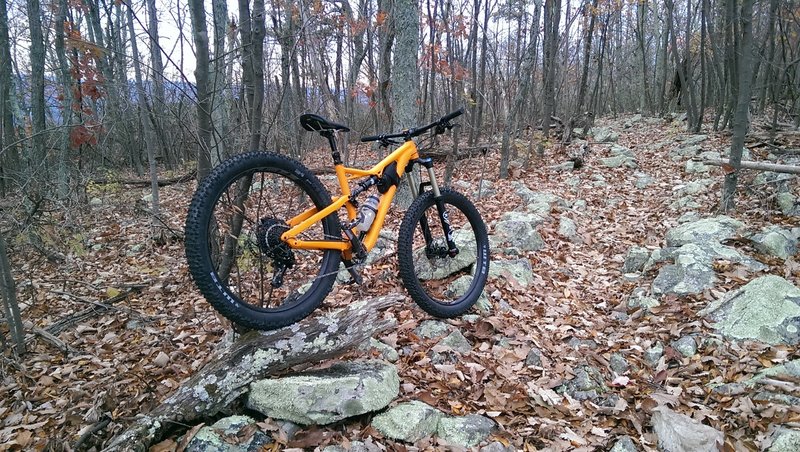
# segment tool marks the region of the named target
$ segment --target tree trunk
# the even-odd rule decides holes
[[[151,187],[151,237],[156,238],[160,235],[161,225],[159,218],[159,211],[160,207],[159,196],[158,174],[155,156],[156,152],[156,144],[152,125],[147,114],[151,111],[146,92],[144,87],[137,42],[136,41],[132,8],[128,6],[128,23],[131,36],[131,48],[133,61],[137,98],[136,106],[139,119],[144,137],[144,142],[148,159]]]
[[[335,357],[379,333],[397,325],[394,317],[386,318],[382,312],[400,301],[402,297],[396,294],[368,300],[353,302],[345,308],[328,315],[305,320],[293,326],[271,331],[252,331],[242,336],[229,346],[221,349],[214,354],[206,365],[180,386],[178,390],[147,415],[139,418],[123,433],[117,436],[104,451],[146,451],[150,445],[160,441],[173,425],[187,425],[201,418],[212,417],[224,409],[246,392],[253,381],[290,368],[299,364],[305,364]]]
[[[13,87],[11,56],[6,2],[0,2],[0,61],[8,62],[8,64],[0,64],[0,151],[0,196],[4,196],[7,191],[16,184],[14,174],[18,169],[19,163],[16,149],[16,145],[11,144],[17,140],[14,128],[13,109],[14,85]]]
[[[61,112],[63,129],[57,169],[57,194],[60,200],[64,200],[69,196],[69,182],[68,151],[71,147],[70,140],[70,135],[72,123],[73,105],[73,91],[72,78],[70,72],[70,65],[66,57],[65,42],[65,29],[68,9],[67,0],[58,0],[57,11],[54,23],[55,32],[54,47],[59,65],[57,75],[63,96]]]
[[[164,67],[159,40],[159,35],[158,20],[156,6],[156,0],[146,0],[148,15],[148,32],[150,47],[150,60],[151,68],[153,101],[151,105],[154,107],[149,110],[149,119],[152,121],[154,130],[153,138],[161,148],[161,153],[167,161],[171,161],[169,148],[165,138],[163,120],[157,113],[166,107],[164,81]]]
[[[32,119],[31,126],[31,132],[32,152],[29,158],[29,171],[40,165],[46,166],[45,138],[44,134],[46,129],[45,118],[45,95],[44,91],[45,57],[45,52],[41,21],[41,12],[39,0],[27,0],[27,11],[31,41],[30,50],[30,65],[31,115]],[[42,173],[38,179],[47,180]]]
[[[396,39],[392,70],[393,74],[392,83],[393,116],[396,128],[409,128],[417,125],[417,112],[419,96],[418,69],[419,27],[419,8],[416,0],[394,0],[394,28],[396,32]]]
[[[752,31],[753,9],[754,0],[742,0],[741,7],[741,45],[737,53],[738,59],[738,78],[739,84],[737,104],[734,120],[733,133],[729,163],[734,170],[726,174],[723,186],[720,208],[724,213],[735,208],[735,197],[742,156],[744,141],[749,125],[749,108],[752,80],[752,47],[753,35]]]
[[[0,296],[3,300],[4,312],[5,318],[7,322],[12,340],[15,346],[15,352],[18,356],[24,354],[26,350],[24,336],[23,325],[16,297],[16,291],[10,265],[10,261],[7,254],[4,237],[0,234]]]
[[[193,39],[195,46],[196,67],[195,72],[197,100],[198,134],[198,145],[197,176],[199,182],[207,175],[211,168],[210,150],[211,140],[211,125],[209,83],[209,43],[204,2],[203,0],[189,0],[188,4],[192,23]]]
[[[543,104],[542,121],[543,141],[548,141],[551,118],[555,110],[555,100],[556,55],[558,49],[560,16],[561,10],[561,0],[545,0],[544,13],[544,25],[543,48],[544,55],[543,62],[543,74],[544,78],[542,95],[544,100]],[[537,153],[541,159],[544,152],[544,143],[540,143]]]
[[[214,36],[213,47],[213,55],[211,75],[212,133],[212,145],[211,162],[214,167],[229,156],[228,121],[228,110],[231,97],[227,84],[226,71],[227,67],[233,63],[226,56],[225,50],[226,46],[226,32],[228,21],[227,4],[226,0],[212,0],[212,11]]]

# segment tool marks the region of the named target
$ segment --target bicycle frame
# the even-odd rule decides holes
[[[356,208],[350,200],[351,193],[349,183],[353,179],[372,176],[380,176],[386,167],[396,161],[398,177],[402,177],[409,163],[414,160],[419,158],[418,149],[413,140],[408,140],[373,167],[367,170],[347,167],[340,163],[335,165],[335,170],[341,193],[340,197],[333,197],[331,204],[320,211],[315,207],[307,210],[287,221],[290,229],[282,234],[281,239],[294,249],[335,250],[342,251],[348,259],[352,246],[350,241],[340,240],[300,240],[297,236],[326,217],[345,207],[348,213],[348,219],[353,220],[356,216]],[[379,233],[383,226],[387,213],[397,189],[397,185],[393,185],[380,197],[380,201],[374,221],[361,242],[362,246],[368,251],[372,249],[377,241]]]

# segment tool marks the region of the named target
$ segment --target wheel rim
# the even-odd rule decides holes
[[[320,286],[324,268],[332,253],[319,250],[291,250],[279,237],[288,227],[288,220],[315,206],[312,196],[290,173],[272,169],[250,171],[239,174],[221,191],[210,211],[206,231],[208,254],[215,283],[222,285],[231,302],[239,302],[259,311],[281,311],[302,303]],[[316,223],[297,237],[304,240],[323,240],[327,238],[322,223]]]
[[[442,224],[436,205],[432,204],[423,211],[417,223],[412,237],[411,256],[415,277],[420,287],[427,297],[439,304],[450,305],[458,304],[470,295],[477,283],[474,279],[474,270],[479,259],[478,239],[469,220],[463,212],[455,206],[445,202],[445,206],[453,235],[453,239],[458,249],[458,254],[450,257]],[[431,236],[426,239],[425,226],[426,223]]]

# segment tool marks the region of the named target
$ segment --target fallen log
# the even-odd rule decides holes
[[[762,171],[766,171],[793,174],[800,174],[800,166],[777,164],[749,161],[741,161],[741,168]],[[702,159],[701,162],[707,164],[715,166],[722,166],[727,168],[730,165],[728,160],[718,159]]]
[[[329,359],[396,325],[395,318],[382,315],[382,311],[402,300],[401,295],[388,295],[352,303],[343,309],[324,316],[314,317],[288,327],[272,331],[252,331],[243,335],[229,346],[218,350],[204,367],[181,385],[179,389],[148,414],[139,416],[127,430],[114,438],[104,451],[146,451],[153,444],[161,440],[174,426],[191,424],[201,418],[214,416],[247,391],[251,382],[299,364]]]

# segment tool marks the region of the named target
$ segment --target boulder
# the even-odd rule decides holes
[[[637,288],[632,292],[627,301],[627,307],[631,309],[637,309],[641,308],[646,311],[648,311],[654,307],[659,306],[660,302],[656,298],[649,296],[646,289],[642,288]]]
[[[774,226],[766,228],[759,233],[751,237],[755,247],[759,252],[780,258],[785,260],[797,253],[798,240],[794,236],[789,230]]]
[[[681,254],[675,257],[675,264],[663,266],[652,283],[652,292],[657,295],[668,294],[673,294],[681,296],[700,293],[709,288],[713,287],[717,280],[712,266],[713,258],[704,248],[692,243],[683,246]]]
[[[439,421],[443,417],[443,413],[427,404],[419,401],[412,401],[406,403],[402,403],[375,417],[372,421],[371,425],[385,436],[397,440],[413,443],[431,436],[436,432]]]
[[[651,422],[658,441],[659,449],[672,452],[718,452],[718,446],[724,445],[724,434],[717,430],[683,414],[673,411],[664,405],[654,407]]]
[[[670,209],[674,210],[698,209],[703,206],[690,196],[684,196],[674,201],[670,205]]]
[[[737,236],[745,226],[742,222],[726,216],[717,216],[683,224],[668,231],[666,235],[667,246],[676,247],[684,245],[688,243],[704,243],[712,241],[717,243]]]
[[[618,168],[624,166],[630,168],[636,168],[639,166],[634,159],[625,155],[618,155],[616,156],[608,157],[599,159],[600,163],[604,166],[611,168]]]
[[[502,217],[495,225],[495,237],[499,240],[523,251],[536,251],[544,247],[544,242],[541,236],[534,228],[540,221],[540,217],[535,215],[516,212],[509,212]]]
[[[704,173],[712,171],[713,167],[704,164],[693,160],[688,160],[685,165],[685,172],[690,174],[695,173]]]
[[[335,364],[327,369],[289,377],[256,381],[251,384],[247,402],[247,407],[273,418],[287,420],[303,425],[328,424],[365,413],[382,409],[390,403],[399,393],[399,378],[395,366],[381,361],[353,361]]]
[[[593,138],[595,142],[603,143],[616,142],[619,138],[619,134],[610,128],[606,127],[593,127],[590,133]]]
[[[798,200],[792,193],[788,192],[782,192],[778,193],[776,198],[778,206],[783,214],[788,216],[797,215],[800,213],[800,206],[798,206]]]
[[[256,452],[262,450],[262,446],[272,443],[272,437],[254,428],[250,437],[239,438],[238,434],[251,426],[255,426],[256,421],[248,416],[237,415],[221,419],[210,426],[203,426],[188,443],[185,448],[185,452]]]
[[[654,182],[654,179],[648,174],[642,172],[638,172],[633,175],[636,177],[635,186],[638,189],[643,189]]]
[[[797,430],[784,427],[777,427],[771,436],[771,445],[766,450],[766,452],[795,452],[800,451],[800,430]]]
[[[529,287],[533,282],[532,266],[528,259],[518,259],[516,260],[508,260],[494,261],[490,267],[489,274],[489,279],[511,279],[517,284],[523,287]]]
[[[708,136],[704,134],[696,134],[698,135],[693,135],[686,137],[683,141],[683,145],[685,146],[689,146],[698,144],[704,141],[708,138]]]
[[[571,241],[576,242],[580,240],[580,238],[577,234],[577,227],[574,221],[567,217],[562,216],[559,221],[559,225],[558,234],[567,239]]]
[[[679,195],[694,195],[706,191],[707,187],[715,182],[710,179],[698,179],[700,180],[691,181],[685,184],[679,185],[673,188],[674,192]]]
[[[415,334],[420,337],[428,339],[443,336],[451,331],[451,327],[447,324],[441,321],[435,320],[425,320],[414,330]]]
[[[472,350],[472,346],[459,330],[455,330],[452,332],[438,343],[438,345],[444,346],[462,354],[470,352]]]
[[[729,338],[741,340],[756,340],[769,344],[800,344],[800,289],[779,276],[767,275],[755,279],[739,289],[731,292],[711,304],[699,313],[716,322],[715,327],[721,333]]]
[[[426,256],[425,245],[421,246],[412,252],[417,272],[418,278],[422,280],[432,280],[441,279],[467,268],[475,263],[477,255],[477,247],[475,241],[475,235],[470,228],[457,230],[453,235],[453,239],[458,247],[460,252],[453,258],[445,259],[440,259],[436,258],[430,259]],[[441,246],[447,246],[443,242]]]
[[[388,345],[374,338],[370,338],[369,341],[364,342],[359,348],[359,350],[366,351],[375,350],[383,358],[390,362],[396,362],[399,358],[399,354],[395,349]]]
[[[487,438],[496,427],[495,422],[488,418],[480,415],[472,414],[470,415],[455,417],[444,417],[439,420],[437,431],[438,437],[449,445],[463,447],[471,447],[476,445]]]
[[[641,271],[648,260],[650,256],[650,251],[646,248],[638,246],[633,246],[628,251],[625,257],[622,269],[622,273],[632,273]]]
[[[463,275],[448,285],[447,289],[445,291],[445,296],[452,297],[463,296],[467,291],[472,283],[473,277],[470,275]],[[481,293],[475,306],[478,310],[485,313],[491,311],[491,303],[483,290]]]

